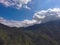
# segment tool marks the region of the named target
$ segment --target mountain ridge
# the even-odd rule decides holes
[[[9,27],[5,25],[1,24],[0,25],[0,39],[3,40],[4,44],[4,45],[60,45],[60,34],[59,36],[60,32],[60,20],[54,20],[56,21],[46,22],[48,23],[37,24],[32,26],[19,28],[13,27]],[[2,42],[1,40],[0,43]],[[1,43],[0,45],[2,45]],[[7,44],[5,44],[5,43],[6,43]]]

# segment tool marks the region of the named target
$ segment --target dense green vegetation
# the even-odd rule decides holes
[[[20,33],[16,32],[18,31],[14,32],[12,33],[14,34],[10,34],[7,32],[2,31],[4,30],[0,30],[0,45],[3,45],[1,44],[6,45],[57,45],[57,42],[48,37],[47,35],[43,34],[38,34],[40,35],[31,33],[28,32],[27,34],[26,32],[24,33],[20,31]]]
[[[6,26],[2,24],[0,24],[0,45],[59,45],[60,43],[60,34],[59,36],[60,32],[60,23],[59,25],[60,21],[55,21],[57,22],[52,21],[54,22],[49,22],[44,24],[36,25],[30,27],[24,28],[20,28],[12,27],[14,28]]]

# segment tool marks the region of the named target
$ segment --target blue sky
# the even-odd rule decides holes
[[[39,24],[43,23],[54,20],[60,19],[60,0],[0,0],[0,23],[4,24],[11,27],[24,27],[31,26],[35,24]]]
[[[12,20],[21,20],[28,19],[32,19],[33,16],[35,12],[42,10],[48,9],[51,8],[60,8],[60,0],[33,0],[27,4],[29,8],[30,7],[32,9],[28,9],[21,7],[23,8],[17,9],[11,6],[7,7],[1,3],[0,4],[0,17],[4,17],[5,19]]]

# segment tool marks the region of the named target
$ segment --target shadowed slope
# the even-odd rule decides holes
[[[0,24],[0,39],[2,39],[2,41],[0,41],[1,42],[3,41],[4,45],[59,45],[60,41],[59,38],[60,40],[60,34],[59,36],[60,32],[60,21],[59,20],[57,21],[47,22],[47,23],[35,25],[29,27],[23,28],[25,27],[19,28],[13,27],[9,27],[2,24]],[[0,44],[1,45],[1,43]]]

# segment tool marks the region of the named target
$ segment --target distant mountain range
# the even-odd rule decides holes
[[[60,20],[54,20],[56,21],[51,21],[46,23],[38,24],[36,24],[32,26],[19,28],[13,27],[9,27],[0,23],[0,45],[60,45]]]

